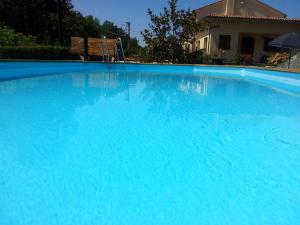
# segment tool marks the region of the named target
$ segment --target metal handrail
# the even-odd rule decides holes
[[[118,38],[118,40],[120,44],[122,55],[124,62],[125,63],[127,61],[124,53],[124,50],[121,38]]]

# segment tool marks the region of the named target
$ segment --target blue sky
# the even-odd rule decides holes
[[[167,0],[72,0],[76,10],[80,11],[85,15],[92,15],[100,19],[101,22],[108,20],[115,22],[118,26],[124,26],[126,21],[130,21],[132,25],[132,36],[134,36],[141,40],[140,32],[148,26],[149,20],[148,16],[146,14],[148,8],[150,8],[156,12],[158,12],[167,4]],[[296,17],[300,18],[300,0],[261,0],[265,3],[270,5],[275,8],[280,10],[287,14],[290,17]],[[212,3],[217,1],[215,0],[178,0],[179,6],[181,8],[187,8],[196,9],[207,4]]]

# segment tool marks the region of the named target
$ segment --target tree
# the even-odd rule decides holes
[[[106,36],[108,38],[122,38],[125,44],[127,41],[127,35],[125,31],[117,26],[112,22],[108,21],[104,21],[104,23],[102,25],[102,31],[105,37]]]
[[[151,9],[148,9],[148,14],[150,17],[151,22],[149,25],[149,29],[145,29],[142,33],[146,46],[148,56],[153,60],[160,62],[167,60],[173,62],[184,62],[185,60],[187,51],[184,46],[187,44],[192,44],[195,40],[195,36],[200,30],[202,26],[196,20],[196,15],[194,11],[189,10],[177,10],[177,0],[168,0],[169,6],[168,8],[164,8],[163,12],[156,16]]]
[[[67,36],[67,41],[73,36],[84,37],[86,34],[88,37],[99,38],[103,36],[103,34],[101,31],[101,26],[100,21],[92,16],[88,16],[84,17],[80,12],[74,11],[72,11],[67,14],[69,15],[65,17],[63,21],[64,25],[64,30],[66,38]]]
[[[14,30],[18,33],[21,33],[25,35],[31,35],[35,37],[38,44],[55,44],[59,43],[59,21],[57,9],[57,0],[0,0],[0,27],[6,26]],[[69,45],[72,36],[77,36],[82,37],[86,35],[89,37],[99,38],[105,36],[108,38],[117,38],[121,37],[126,48],[127,41],[128,37],[125,31],[121,28],[117,26],[112,22],[106,20],[102,25],[98,19],[92,16],[84,16],[79,12],[74,10],[71,0],[61,0],[62,29],[64,40],[64,45]]]
[[[26,35],[20,33],[16,33],[14,30],[4,26],[5,27],[0,27],[0,46],[32,46],[36,45],[36,37],[34,37],[30,35],[26,36]]]
[[[90,37],[99,38],[103,36],[102,28],[100,23],[99,19],[98,19],[94,17],[89,15],[89,16],[84,17],[84,28],[83,28],[85,33]]]
[[[57,4],[56,0],[0,0],[0,25],[4,26],[8,26],[12,28],[18,32],[22,33],[26,35],[31,35],[36,36],[39,42],[54,42],[57,40],[58,26],[57,8]],[[67,15],[71,11],[73,7],[70,0],[62,0],[61,6],[63,15]]]
[[[57,0],[0,0],[0,26],[7,26],[12,28],[18,32],[28,35],[36,36],[39,43],[53,44],[58,42],[58,31],[59,27],[58,23],[57,6]],[[91,16],[84,17],[81,13],[74,10],[71,0],[61,0],[61,8],[63,20],[62,19],[63,26],[64,40],[65,44],[68,44],[71,36],[82,36],[86,33],[92,37],[101,37],[101,32],[100,34],[101,26],[99,20]]]

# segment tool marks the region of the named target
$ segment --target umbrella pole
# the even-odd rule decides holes
[[[290,47],[289,52],[289,58],[288,65],[288,69],[290,69],[291,60],[292,54],[292,50]]]

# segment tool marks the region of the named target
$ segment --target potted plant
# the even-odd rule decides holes
[[[218,49],[214,51],[211,55],[212,59],[212,63],[216,65],[223,65],[224,61],[224,57],[225,51],[221,49]]]

